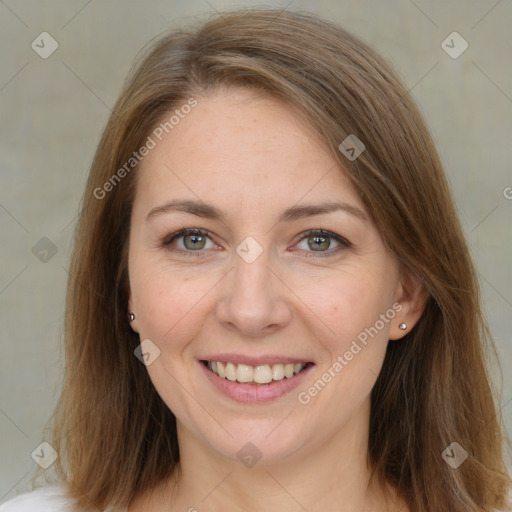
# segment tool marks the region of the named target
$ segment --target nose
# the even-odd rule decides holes
[[[237,332],[240,336],[256,338],[266,336],[287,326],[292,318],[292,311],[289,299],[291,293],[289,289],[270,266],[264,251],[255,261],[249,263],[237,255],[234,256],[234,267],[224,278],[221,291],[221,295],[216,306],[216,315],[219,322],[226,329]]]

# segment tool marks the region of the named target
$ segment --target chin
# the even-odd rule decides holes
[[[284,428],[283,424],[279,425],[282,419],[277,419],[272,421],[266,420],[255,424],[254,420],[238,421],[234,424],[227,424],[225,427],[232,437],[225,433],[221,436],[211,436],[211,430],[203,434],[204,442],[223,457],[238,462],[248,467],[256,465],[272,465],[293,459],[304,446],[306,441],[304,433],[290,428]],[[290,420],[285,418],[285,422]]]

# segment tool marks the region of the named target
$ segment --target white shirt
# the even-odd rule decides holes
[[[58,486],[48,486],[21,494],[0,505],[0,512],[70,512],[73,510],[71,506],[72,502],[67,498],[62,495],[62,488]],[[106,509],[105,512],[111,512],[111,509]]]

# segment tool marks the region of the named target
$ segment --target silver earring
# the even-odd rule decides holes
[[[134,321],[135,320],[135,316],[133,312],[129,312],[128,317],[130,322]]]
[[[407,329],[407,325],[405,323],[401,323],[399,326],[399,327],[401,330],[405,330]]]

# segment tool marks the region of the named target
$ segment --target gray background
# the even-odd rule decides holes
[[[43,428],[57,400],[63,362],[60,350],[68,263],[77,210],[87,174],[101,132],[135,55],[152,37],[173,26],[199,20],[216,10],[258,4],[217,0],[159,1],[44,1],[0,0],[0,106],[1,126],[0,149],[0,315],[2,349],[0,391],[0,502],[30,488],[29,481],[36,466],[30,455],[43,438]],[[264,4],[312,11],[338,22],[371,44],[397,68],[422,110],[432,130],[453,189],[460,215],[481,279],[486,314],[499,349],[504,374],[501,407],[510,432],[512,421],[512,374],[510,333],[512,306],[512,239],[510,225],[512,214],[512,187],[510,139],[512,123],[512,75],[509,58],[512,53],[512,3],[506,0],[454,1],[397,0],[349,1],[322,0],[306,2],[288,1]],[[45,30],[58,42],[58,49],[46,59],[41,58],[30,45]],[[460,57],[452,59],[440,45],[455,30],[470,44]],[[40,253],[32,248],[45,236],[55,245],[56,255]],[[498,371],[493,371],[499,386]]]

